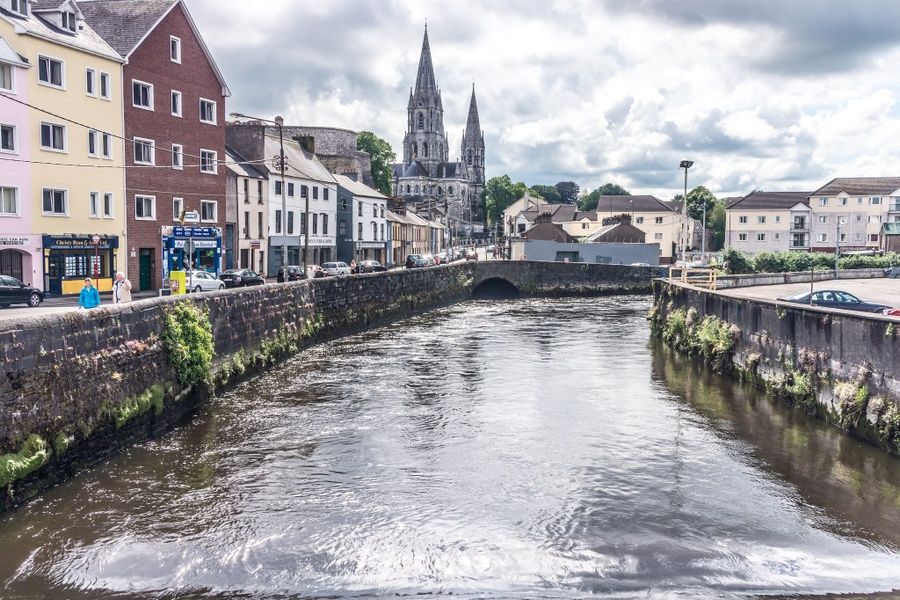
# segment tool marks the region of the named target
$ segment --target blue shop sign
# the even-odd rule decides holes
[[[214,239],[220,236],[218,228],[210,227],[188,227],[174,226],[172,231],[173,237],[184,238],[203,238]]]

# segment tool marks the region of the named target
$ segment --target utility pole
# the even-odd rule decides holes
[[[834,269],[835,279],[839,278],[838,277],[838,265],[840,254],[840,249],[839,251],[840,243],[841,228],[842,222],[842,218],[839,214],[836,218],[836,228],[835,251],[835,264]]]
[[[687,252],[687,236],[688,202],[687,198],[688,192],[688,170],[693,166],[694,162],[687,160],[683,160],[680,164],[679,168],[684,169],[684,190],[682,216],[682,225],[681,229],[682,243],[682,266],[683,268],[687,266],[686,254]]]

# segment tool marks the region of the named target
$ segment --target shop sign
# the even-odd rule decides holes
[[[211,248],[213,249],[217,248],[217,240],[210,240],[196,239],[192,241],[193,249],[207,249]],[[179,249],[185,248],[189,240],[181,239],[176,239],[174,242],[174,248]]]
[[[103,250],[118,249],[118,236],[106,237],[99,237],[99,243],[95,244],[91,236],[49,236],[45,235],[43,238],[43,248],[51,250],[92,250],[96,249]]]
[[[169,235],[179,238],[216,238],[220,236],[220,232],[219,228],[213,227],[189,227],[173,226],[170,228],[164,228],[163,235]],[[167,234],[165,229],[171,229],[171,231]]]
[[[385,247],[386,242],[357,242],[357,247],[364,249],[381,249]]]
[[[28,237],[14,237],[0,236],[0,246],[25,246],[28,242]]]
[[[260,249],[261,247],[261,242],[258,240],[252,240],[250,243],[251,249]]]
[[[335,239],[331,237],[310,237],[309,242],[310,246],[331,246],[335,245]],[[304,239],[301,235],[299,244],[302,246],[304,243]]]

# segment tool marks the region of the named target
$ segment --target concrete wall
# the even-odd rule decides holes
[[[654,331],[672,346],[706,360],[720,370],[730,372],[771,390],[790,404],[822,418],[851,434],[900,456],[900,322],[894,318],[773,301],[752,300],[690,287],[677,282],[658,280],[654,282],[654,306],[649,317]],[[709,328],[701,335],[699,325],[709,316],[720,329]]]
[[[512,260],[519,260],[524,252],[528,260],[539,261],[556,261],[558,252],[577,253],[577,262],[628,265],[635,263],[645,263],[652,266],[660,265],[660,248],[658,244],[612,243],[564,243],[542,240],[531,240],[527,241],[514,241],[512,245]]]
[[[579,264],[489,261],[340,278],[329,278],[178,297],[154,298],[120,306],[0,322],[0,353],[3,359],[3,375],[0,379],[0,482],[5,459],[22,448],[29,436],[39,436],[51,450],[34,473],[14,481],[0,496],[0,512],[23,501],[56,482],[136,441],[165,430],[206,398],[207,385],[186,389],[178,384],[178,373],[161,341],[167,312],[178,303],[191,303],[209,316],[215,349],[212,381],[221,388],[245,375],[261,371],[274,361],[318,342],[416,314],[424,310],[468,299],[474,288],[493,277],[508,280],[528,295],[593,294],[650,291],[653,269]],[[118,424],[110,416],[156,384],[165,390],[162,412],[146,411]]]
[[[807,271],[786,273],[767,273],[718,276],[717,281],[717,289],[727,289],[763,285],[771,285],[809,282],[811,278],[815,281],[826,281],[835,279],[834,270],[825,270],[812,272]],[[852,270],[839,270],[837,279],[856,279],[885,278],[884,269],[854,269]]]

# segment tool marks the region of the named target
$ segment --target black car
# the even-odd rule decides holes
[[[266,282],[261,276],[251,269],[229,269],[222,274],[219,278],[224,282],[227,288],[255,286],[256,285],[262,285]]]
[[[886,305],[866,302],[847,292],[836,290],[818,290],[811,293],[809,291],[801,292],[785,298],[778,298],[782,301],[830,308],[884,314],[892,308]]]
[[[20,281],[13,277],[0,275],[0,307],[7,307],[13,304],[26,304],[32,307],[37,307],[43,302],[44,296],[43,292]]]
[[[303,279],[303,266],[288,266],[286,267],[287,271],[287,279],[285,279],[285,267],[279,268],[277,275],[277,282],[282,283],[286,281],[295,281]]]
[[[369,273],[382,272],[386,271],[386,267],[383,266],[379,261],[373,260],[363,260],[358,263],[355,269],[354,273]]]
[[[405,266],[408,269],[419,267],[427,266],[427,262],[423,259],[422,255],[416,254],[412,254],[407,256]]]

